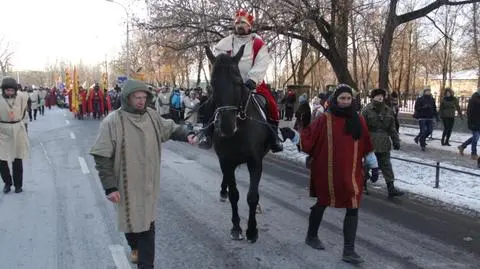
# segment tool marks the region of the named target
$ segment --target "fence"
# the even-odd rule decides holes
[[[414,110],[415,102],[419,95],[415,94],[409,94],[401,93],[399,102],[400,106],[400,112],[409,113],[413,114]],[[465,112],[467,108],[470,97],[460,96],[461,97],[457,97],[459,101],[460,109],[461,107],[462,112]],[[438,111],[440,104],[440,96],[435,94],[432,95],[435,100],[437,107],[437,111]],[[368,96],[362,96],[362,104],[368,104],[370,101]]]
[[[440,180],[440,170],[442,169],[450,171],[469,175],[473,176],[480,177],[480,174],[473,173],[456,169],[452,168],[445,167],[440,165],[440,162],[436,162],[436,165],[432,164],[424,163],[417,161],[406,159],[398,157],[391,156],[391,160],[392,159],[398,160],[410,163],[414,163],[420,165],[431,167],[435,168],[435,184],[434,188],[439,188]]]

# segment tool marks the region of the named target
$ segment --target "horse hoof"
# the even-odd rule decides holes
[[[247,242],[250,243],[255,243],[258,239],[258,229],[256,229],[252,231],[247,230]]]
[[[232,230],[231,233],[231,239],[235,241],[239,241],[243,240],[243,237],[241,229],[240,231],[236,230]]]
[[[228,198],[228,192],[222,192],[221,190],[220,195],[220,201],[222,202],[226,202]]]

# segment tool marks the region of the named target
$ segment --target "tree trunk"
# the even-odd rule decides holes
[[[305,61],[308,54],[308,43],[303,41],[302,42],[301,47],[301,51],[300,58],[297,69],[297,81],[298,85],[304,85],[305,79],[307,74],[305,74]]]
[[[389,61],[393,39],[394,32],[396,28],[399,24],[398,18],[396,14],[396,9],[398,0],[391,0],[390,3],[386,24],[382,38],[379,59],[379,87],[383,89],[388,89],[389,83],[388,79],[389,77]]]
[[[290,38],[288,38],[288,53],[289,51],[290,62],[292,70],[292,76],[294,81],[294,85],[297,85],[297,81],[295,65],[293,57],[292,49],[292,43]]]
[[[474,2],[473,7],[473,29],[474,47],[475,53],[477,60],[478,75],[480,76],[480,48],[479,47],[478,24],[478,4]],[[477,88],[480,88],[480,77],[477,80]]]
[[[201,75],[203,63],[203,53],[198,53],[200,54],[199,57],[199,61],[197,71],[197,76],[196,87],[199,87],[201,82]]]
[[[408,51],[407,66],[406,71],[407,71],[406,75],[405,88],[405,93],[408,94],[410,90],[411,71],[412,69],[412,49],[414,40],[412,40],[413,31],[414,25],[410,25],[410,27],[408,33]]]
[[[337,9],[331,11],[336,13],[336,22],[334,30],[336,43],[336,47],[342,64],[348,67],[348,25],[351,8],[353,0],[337,0]]]
[[[352,47],[352,62],[353,78],[356,84],[358,85],[358,70],[357,61],[358,53],[356,35],[357,35],[356,30],[355,24],[356,24],[353,14],[353,12],[350,12],[351,22],[351,27]]]

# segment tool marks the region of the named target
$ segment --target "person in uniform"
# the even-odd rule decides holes
[[[394,183],[394,175],[391,163],[390,153],[393,143],[393,150],[400,150],[400,140],[396,129],[394,113],[391,108],[386,105],[384,101],[386,96],[386,91],[382,89],[373,89],[370,95],[371,101],[361,112],[366,121],[374,147],[375,153],[378,163],[380,169],[386,182],[389,197],[401,196],[403,193],[395,188]]]

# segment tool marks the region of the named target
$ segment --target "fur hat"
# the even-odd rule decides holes
[[[386,96],[386,91],[382,89],[378,88],[371,90],[370,94],[370,98],[373,98],[378,95],[383,95],[384,99]]]
[[[2,79],[1,88],[3,90],[8,89],[10,89],[8,88],[17,90],[18,88],[18,84],[16,80],[14,78],[10,77],[6,77]]]

